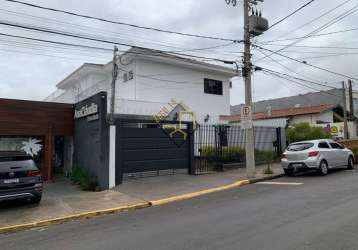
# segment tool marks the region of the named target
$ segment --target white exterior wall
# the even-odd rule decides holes
[[[320,114],[304,115],[296,116],[294,117],[290,120],[290,124],[304,123],[304,122],[312,124],[317,124],[317,121],[321,121],[327,123],[333,123],[333,112],[331,111],[327,111]]]
[[[128,64],[119,66],[118,77],[116,83],[116,88],[115,113],[120,114],[153,115],[157,114],[163,106],[167,105],[173,97],[178,102],[182,102],[195,113],[199,122],[203,124],[205,116],[209,114],[209,119],[208,123],[219,123],[219,115],[230,115],[230,80],[228,76],[198,70],[186,65],[176,65],[168,64],[142,59],[136,59]],[[108,112],[110,108],[110,88],[112,77],[109,64],[106,69],[98,70],[85,69],[74,76],[66,83],[68,87],[61,89],[62,94],[49,96],[47,100],[56,102],[75,103],[87,98],[101,91],[106,91],[108,94]],[[204,78],[219,80],[223,82],[223,95],[204,94]],[[131,70],[134,74],[134,79],[123,82],[123,74]]]
[[[138,60],[134,68],[137,70],[137,75],[134,80],[131,89],[126,93],[132,93],[134,87],[134,100],[146,101],[151,105],[157,106],[159,104],[168,103],[172,97],[178,102],[182,102],[197,114],[199,122],[203,122],[205,116],[209,113],[210,117],[209,121],[214,123],[219,121],[219,115],[230,115],[230,87],[229,80],[226,76],[195,70],[189,68],[143,60]],[[219,80],[223,82],[223,95],[204,94],[204,78]],[[164,81],[169,79],[170,82]]]
[[[101,91],[109,91],[109,81],[108,76],[103,74],[97,73],[92,73],[86,75],[80,76],[73,80],[71,84],[68,84],[68,87],[61,89],[64,92],[58,96],[48,97],[47,101],[57,102],[64,103],[69,103],[73,104],[80,101],[85,99]]]

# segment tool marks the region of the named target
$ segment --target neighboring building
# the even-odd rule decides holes
[[[116,87],[115,113],[124,115],[153,116],[173,98],[178,102],[184,103],[190,110],[195,112],[200,123],[218,123],[220,115],[230,115],[230,79],[237,74],[234,70],[229,68],[172,55],[158,51],[146,49],[133,48],[120,56],[119,72]],[[89,64],[83,65],[57,85],[58,90],[47,98],[45,101],[71,103],[77,103],[99,92],[106,91],[110,97],[110,85],[112,78],[112,62],[105,65]]]
[[[72,167],[72,153],[74,149],[73,143],[74,127],[74,114],[73,105],[67,104],[32,101],[5,99],[0,98],[0,151],[24,151],[33,157],[37,165],[42,172],[45,180],[50,180],[54,178],[55,173],[68,173]]]
[[[256,102],[253,106],[254,112],[254,126],[279,127],[286,127],[292,124],[306,122],[312,125],[320,126],[331,130],[332,134],[337,137],[343,137],[343,133],[342,129],[344,120],[343,101],[343,89],[332,89],[332,90],[317,92],[294,96]],[[348,124],[350,137],[357,137],[357,128],[355,118],[355,116],[350,112],[351,108],[356,115],[354,106],[358,99],[353,98],[353,108],[350,107],[350,100],[348,90],[346,91],[347,109],[347,114],[350,119]],[[231,116],[223,116],[221,120],[232,122],[240,122],[240,112],[242,105],[231,106]]]
[[[315,92],[286,97],[266,100],[260,101],[254,103],[254,112],[266,112],[271,109],[272,110],[279,110],[292,108],[305,107],[318,106],[331,104],[329,105],[339,106],[343,107],[343,90],[340,88],[325,91]],[[231,106],[231,115],[240,115],[241,105],[237,105],[235,106]],[[346,90],[347,110],[350,111],[349,99],[349,95],[348,90]],[[353,97],[354,106],[357,105],[354,110],[358,111],[358,99]]]
[[[276,127],[286,127],[288,123],[293,124],[297,123],[306,122],[312,124],[324,124],[337,122],[341,122],[343,118],[342,115],[342,109],[340,106],[336,106],[329,104],[325,105],[306,107],[301,107],[273,110],[269,112],[255,112],[254,115],[255,126],[268,126],[272,124]],[[230,116],[223,116],[222,120],[233,122],[240,122],[240,115],[232,115]]]

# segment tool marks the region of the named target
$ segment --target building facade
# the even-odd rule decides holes
[[[195,113],[199,122],[218,123],[220,115],[230,115],[230,79],[238,74],[233,69],[201,62],[156,51],[133,48],[119,57],[119,74],[116,82],[115,105],[115,114],[121,114],[130,115],[153,116],[173,98],[179,103],[184,103],[189,109]],[[112,62],[105,65],[85,64],[62,81],[57,86],[58,90],[47,98],[46,101],[72,103],[77,103],[101,91],[107,92],[109,97],[111,92],[110,85],[112,78]]]

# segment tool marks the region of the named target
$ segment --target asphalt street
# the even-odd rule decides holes
[[[290,178],[286,177],[259,184],[254,184],[189,200],[166,205],[85,220],[76,221],[54,226],[9,234],[0,235],[0,249],[8,250],[23,249],[49,249],[53,250],[92,249],[108,250],[113,249],[151,249],[155,250],[196,249],[270,249],[274,250],[287,249],[358,249],[358,170],[334,172],[324,177],[313,175]]]

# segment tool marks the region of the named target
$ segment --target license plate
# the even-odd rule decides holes
[[[10,184],[19,183],[19,179],[17,178],[15,179],[10,179],[2,181],[5,183],[3,184]]]
[[[303,165],[301,164],[292,164],[292,167],[301,167]]]

